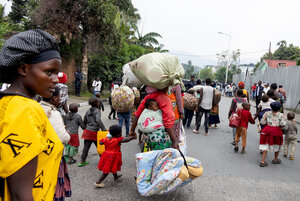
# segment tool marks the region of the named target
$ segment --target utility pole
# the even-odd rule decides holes
[[[270,67],[270,63],[271,51],[271,42],[269,43],[269,47],[268,60],[268,67]]]
[[[226,66],[226,72],[225,79],[225,83],[227,83],[228,77],[228,72],[230,65],[230,48],[231,38],[231,34],[229,33],[217,32],[220,34],[225,35],[229,37],[228,52],[228,58]]]

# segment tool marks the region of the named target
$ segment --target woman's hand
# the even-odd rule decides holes
[[[129,135],[130,136],[134,136],[134,139],[137,139],[137,133],[136,135],[135,131],[131,131]]]
[[[182,113],[180,113],[180,119],[183,119],[184,118],[184,114]]]

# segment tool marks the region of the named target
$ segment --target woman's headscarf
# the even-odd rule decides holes
[[[245,89],[244,88],[244,84],[241,80],[238,84],[239,88]]]
[[[38,63],[49,60],[55,58],[61,59],[59,52],[59,47],[54,37],[48,33],[42,30],[34,29],[36,30],[30,30],[16,34],[7,40],[0,52],[0,82],[11,83],[13,76],[15,76],[17,68],[23,63],[32,64]]]

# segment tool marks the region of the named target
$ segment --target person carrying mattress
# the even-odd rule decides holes
[[[169,88],[165,88],[161,90],[155,89],[151,87],[147,87],[147,93],[150,93],[143,100],[135,113],[135,116],[131,127],[131,131],[130,134],[134,133],[135,135],[135,129],[137,125],[138,121],[146,106],[146,101],[149,99],[153,99],[158,103],[158,107],[161,109],[162,113],[162,117],[163,125],[165,128],[163,131],[163,135],[158,136],[158,134],[153,134],[155,135],[148,139],[148,144],[152,144],[150,150],[161,150],[163,149],[173,147],[171,148],[179,149],[178,141],[175,136],[173,126],[174,126],[175,118],[171,102],[166,93],[168,89]]]

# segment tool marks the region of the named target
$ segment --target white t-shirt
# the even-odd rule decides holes
[[[272,101],[268,100],[270,101],[266,102],[260,101],[260,105],[259,103],[258,108],[262,107],[260,108],[262,108],[261,111],[265,110],[266,109],[271,109],[270,105]]]
[[[264,87],[263,92],[263,93],[267,94],[267,93],[270,89],[270,87],[266,87],[268,88]]]
[[[202,87],[203,91],[203,97],[200,105],[203,109],[208,110],[210,110],[212,108],[213,96],[213,88],[210,86],[204,86]]]
[[[94,86],[94,91],[101,91],[102,83],[103,82],[99,81],[94,80],[92,84],[93,88]]]
[[[10,87],[10,84],[4,83],[3,83],[1,87],[1,90],[0,91],[3,91]]]

